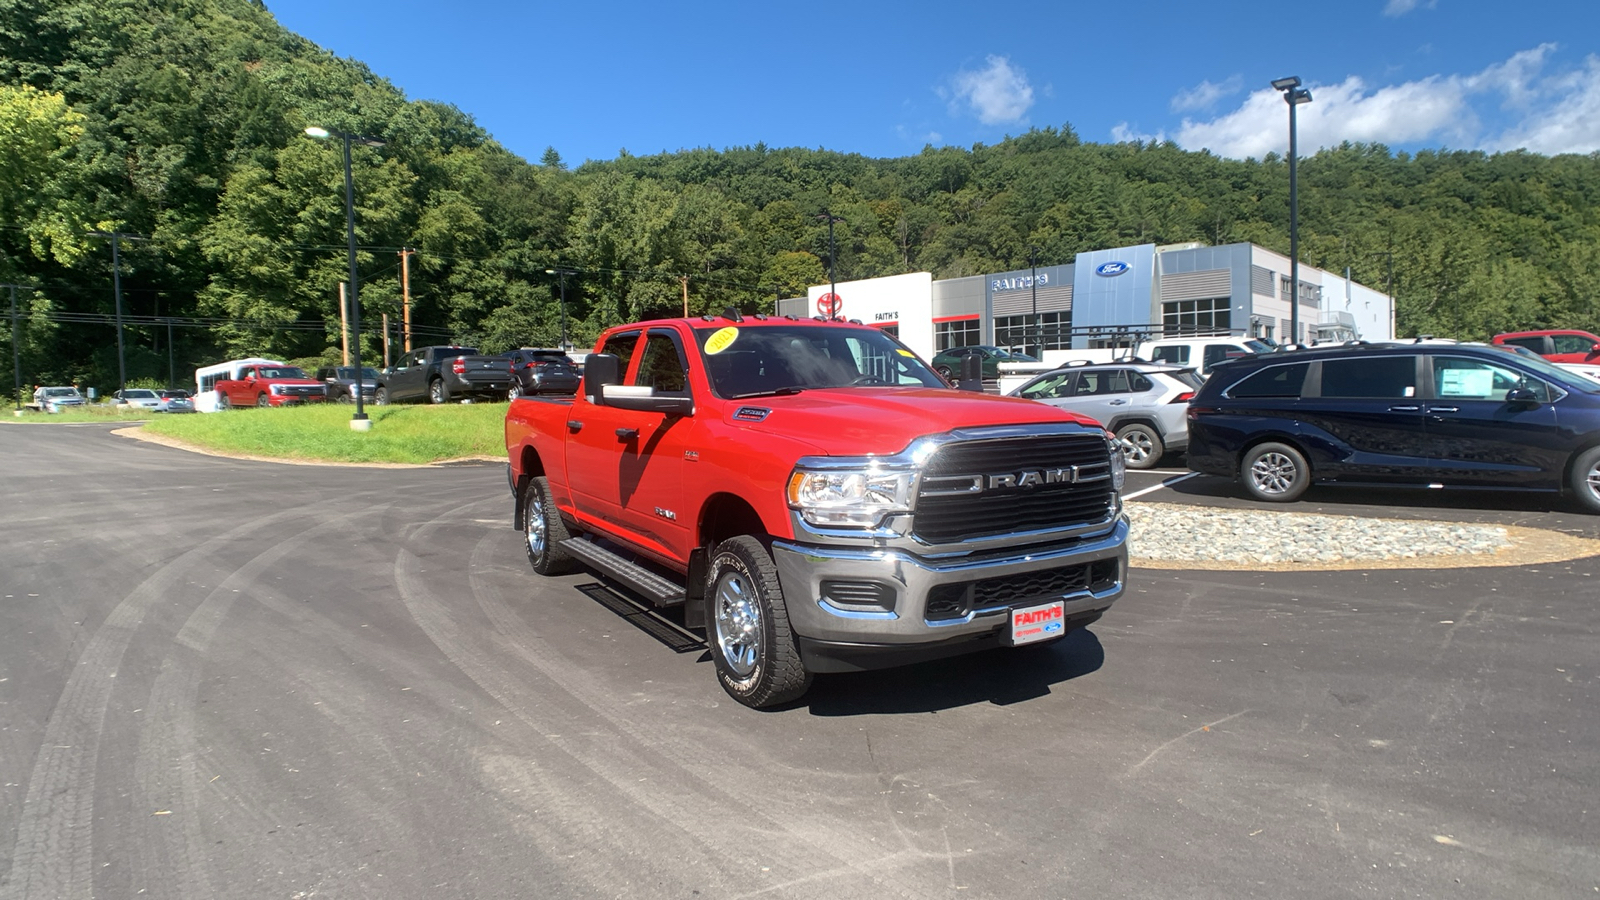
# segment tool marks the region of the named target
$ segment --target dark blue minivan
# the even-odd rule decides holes
[[[1357,343],[1269,353],[1231,361],[1218,366],[1190,403],[1188,464],[1194,471],[1237,478],[1257,500],[1288,501],[1298,498],[1313,483],[1522,490],[1569,493],[1590,512],[1600,513],[1600,382],[1538,359],[1516,355],[1488,345],[1443,342],[1373,344]]]

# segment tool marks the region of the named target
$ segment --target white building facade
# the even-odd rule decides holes
[[[1252,244],[1242,243],[1213,247],[1197,244],[1160,246],[1149,244],[1079,253],[1073,263],[938,281],[926,272],[834,284],[835,303],[829,302],[830,285],[811,287],[806,298],[779,301],[777,313],[810,316],[830,313],[885,328],[926,359],[949,347],[989,344],[1030,352],[1128,344],[1139,338],[1188,334],[1231,334],[1300,343],[1356,339],[1380,341],[1394,338],[1393,298],[1335,273],[1300,264],[1298,334],[1294,334],[1288,257]]]

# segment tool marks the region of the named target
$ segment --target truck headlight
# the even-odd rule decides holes
[[[284,385],[273,384],[269,386],[269,391],[271,395],[276,396],[282,395],[284,391]]]
[[[798,469],[792,474],[787,487],[788,502],[808,523],[819,526],[868,528],[878,525],[886,515],[909,512],[915,473],[907,471],[887,471],[865,468],[854,470],[813,471]]]
[[[1112,434],[1107,431],[1107,440],[1110,457],[1110,467],[1113,487],[1119,494],[1123,489],[1126,477],[1126,460],[1120,441]]]

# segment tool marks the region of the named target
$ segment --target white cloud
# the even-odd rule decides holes
[[[1175,111],[1201,110],[1210,108],[1220,99],[1238,92],[1242,87],[1242,76],[1234,75],[1220,83],[1214,83],[1207,80],[1174,96],[1171,100],[1171,108]]]
[[[1389,0],[1382,14],[1389,17],[1397,17],[1402,16],[1420,7],[1430,9],[1436,8],[1436,0],[1394,0]]]
[[[959,71],[953,79],[954,99],[951,111],[958,114],[963,104],[975,114],[982,123],[991,125],[1021,122],[1034,101],[1034,91],[1023,71],[1012,66],[1006,57],[988,56],[986,68],[975,72]]]
[[[1158,132],[1154,134],[1149,134],[1137,131],[1127,123],[1123,122],[1114,127],[1111,132],[1113,141],[1119,143],[1128,142],[1159,143],[1164,142],[1168,139],[1164,132]]]
[[[1582,71],[1548,81],[1544,92],[1548,97],[1542,108],[1528,115],[1520,122],[1490,142],[1486,149],[1509,150],[1522,148],[1545,154],[1572,153],[1588,153],[1600,149],[1600,58],[1589,56]]]
[[[1372,89],[1356,75],[1334,85],[1310,85],[1314,102],[1297,107],[1297,131],[1302,155],[1343,142],[1396,144],[1440,142],[1448,146],[1493,150],[1524,148],[1540,153],[1589,152],[1600,148],[1600,58],[1590,56],[1581,70],[1546,77],[1542,71],[1557,47],[1549,43],[1517,54],[1472,75],[1440,75]],[[1210,120],[1183,119],[1174,141],[1188,149],[1206,148],[1227,158],[1257,157],[1287,151],[1287,110],[1279,91],[1264,89],[1251,93],[1236,110]],[[1114,140],[1128,139],[1125,125],[1112,130]]]

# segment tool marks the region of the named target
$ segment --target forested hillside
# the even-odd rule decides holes
[[[571,332],[581,345],[609,322],[681,311],[684,281],[695,314],[733,304],[753,312],[826,279],[826,209],[838,216],[838,280],[925,270],[940,278],[1023,267],[1031,245],[1046,264],[1070,261],[1075,252],[1139,242],[1246,241],[1287,251],[1287,171],[1283,159],[1235,161],[1158,144],[1085,144],[1066,126],[1031,131],[990,146],[930,148],[912,157],[880,160],[822,150],[745,147],[590,162],[569,171],[554,148],[533,164],[505,150],[471,119],[472,96],[413,102],[358,61],[339,59],[279,27],[262,3],[241,0],[0,0],[0,281],[35,288],[19,291],[24,381],[116,385],[111,241],[88,232],[118,232],[129,377],[159,379],[232,355],[332,358],[339,343],[338,286],[347,268],[340,144],[306,137],[310,124],[378,137],[386,145],[354,152],[366,359],[380,352],[379,315],[399,316],[401,249],[409,248],[415,339],[474,343],[487,352],[557,340],[559,307],[553,268],[567,268]],[[1498,330],[1543,326],[1600,327],[1600,157],[1433,152],[1407,156],[1379,146],[1343,146],[1300,161],[1302,260],[1383,288],[1392,276],[1401,330],[1482,338]]]

